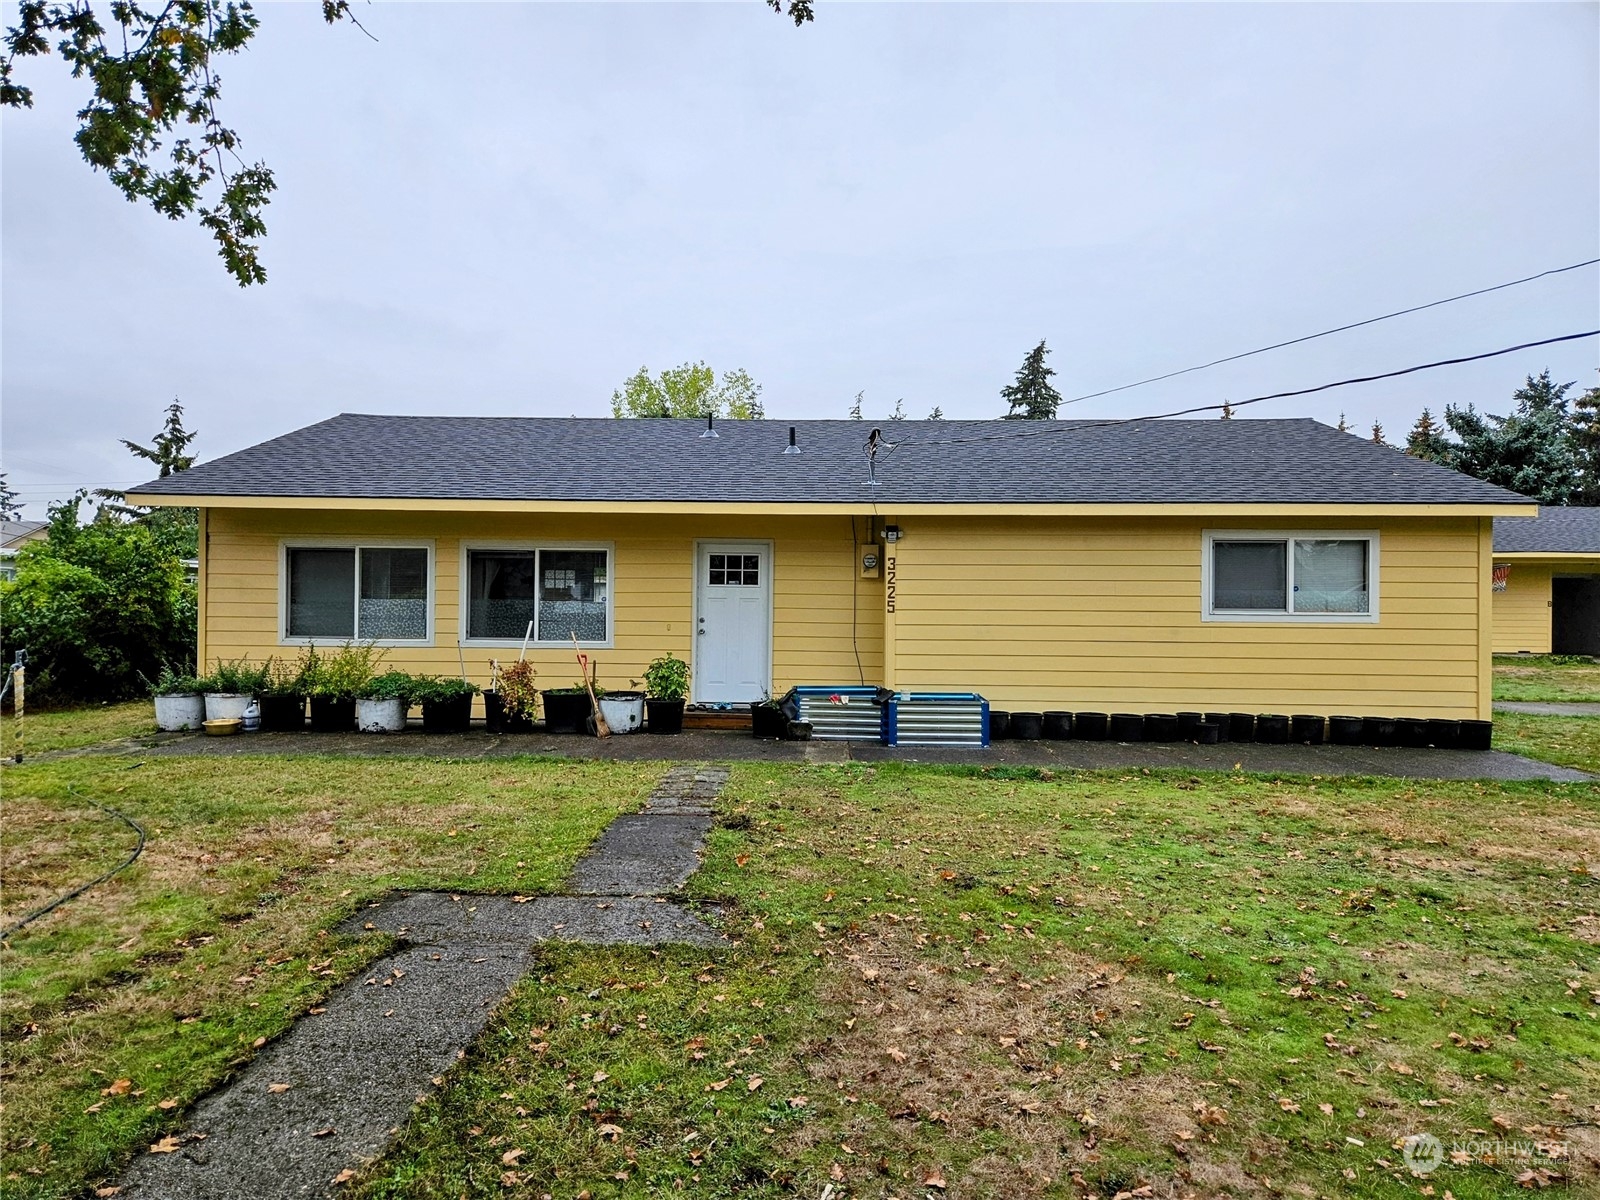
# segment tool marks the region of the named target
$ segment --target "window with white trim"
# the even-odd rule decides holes
[[[532,622],[534,642],[565,643],[575,634],[581,643],[605,643],[610,637],[609,550],[592,548],[539,547],[504,549],[470,549],[467,553],[467,639],[482,641],[521,642]]]
[[[424,546],[285,546],[286,594],[285,637],[296,639],[353,640],[387,642],[426,642],[429,637],[429,550]]]
[[[1372,621],[1376,619],[1376,535],[1333,533],[1286,534],[1218,531],[1205,535],[1206,577],[1205,615],[1215,619],[1301,619],[1315,621]]]

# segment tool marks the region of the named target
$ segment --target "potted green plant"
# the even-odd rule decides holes
[[[481,690],[475,685],[461,678],[420,676],[415,680],[416,688],[415,697],[422,707],[424,733],[455,733],[466,732],[470,729],[472,698]]]
[[[767,695],[761,700],[751,704],[752,732],[753,738],[765,740],[782,740],[787,736],[789,716],[785,711],[780,700]]]
[[[274,657],[267,660],[264,679],[258,698],[261,716],[261,730],[267,732],[302,732],[305,727],[306,708],[305,679],[308,661],[315,661],[316,655],[315,647],[308,647],[302,652],[300,663],[294,664]]]
[[[539,692],[536,685],[537,672],[533,664],[522,659],[503,668],[495,661],[491,661],[492,679],[491,689],[484,693],[487,729],[493,733],[532,733],[539,699]]]
[[[164,666],[154,686],[154,705],[158,731],[171,732],[200,729],[205,718],[205,705],[199,680],[192,675],[175,673],[170,666]]]
[[[266,673],[264,666],[252,666],[246,657],[230,660],[218,659],[212,674],[197,682],[204,693],[205,720],[242,720],[264,682]]]
[[[376,667],[386,653],[370,643],[347,642],[335,653],[317,655],[304,680],[310,702],[310,724],[313,732],[350,732],[355,728],[356,700],[374,676]]]
[[[392,669],[374,676],[363,688],[356,702],[356,725],[361,732],[374,733],[404,732],[416,685],[414,678],[406,672]]]
[[[689,687],[690,674],[688,664],[675,656],[665,655],[657,658],[650,663],[644,672],[647,695],[648,732],[660,734],[681,733],[684,708]]]

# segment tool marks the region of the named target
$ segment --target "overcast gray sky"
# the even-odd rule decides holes
[[[908,415],[999,416],[998,391],[1041,337],[1067,397],[1600,254],[1600,8],[1595,5],[1346,5],[818,4],[816,23],[798,30],[754,0],[700,4],[378,4],[357,9],[376,43],[347,26],[325,27],[315,4],[263,3],[256,41],[223,69],[224,116],[276,173],[262,287],[237,288],[202,230],[128,203],[76,156],[73,115],[86,93],[53,61],[22,64],[37,107],[3,114],[3,461],[31,516],[77,485],[134,484],[146,475],[115,439],[148,440],[177,396],[208,459],[340,412],[601,415],[624,376],[693,359],[752,372],[773,418],[844,416],[857,390],[877,417],[904,396]],[[1598,326],[1600,273],[1590,269],[1063,410],[1062,416],[1126,416],[1329,381]],[[1424,405],[1470,402],[1502,412],[1523,376],[1549,365],[1559,379],[1595,383],[1600,347],[1592,340],[1251,409],[1252,414],[1378,421],[1398,441]]]

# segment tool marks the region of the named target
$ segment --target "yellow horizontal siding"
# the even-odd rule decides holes
[[[920,517],[906,520],[904,538],[898,544],[893,687],[979,690],[999,708],[1158,711],[1184,709],[1475,717],[1480,711],[1480,528],[1477,519],[1384,520],[1370,526],[1380,532],[1378,623],[1214,622],[1201,617],[1202,535],[1207,528],[1275,528],[1295,531],[1351,527],[1304,520],[1251,526],[1194,518],[1100,521],[1061,519],[955,521]]]
[[[1550,653],[1552,644],[1552,566],[1544,563],[1515,562],[1511,564],[1506,591],[1493,593],[1493,647],[1495,653]]]

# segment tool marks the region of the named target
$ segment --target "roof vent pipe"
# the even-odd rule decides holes
[[[796,441],[796,427],[790,425],[789,430],[789,440],[787,448],[782,453],[786,455],[797,455],[801,453]]]
[[[702,439],[714,439],[720,436],[716,431],[714,427],[714,414],[707,412],[707,429],[698,436]]]

